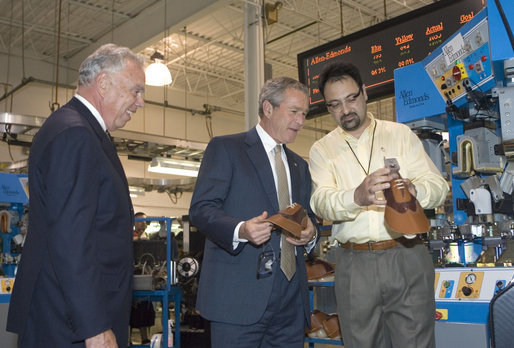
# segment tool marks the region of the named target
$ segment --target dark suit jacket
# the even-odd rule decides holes
[[[132,236],[133,226],[133,211],[126,178],[114,146],[90,111],[77,98],[72,98],[67,104],[52,114],[45,122],[34,139],[29,158],[29,227],[10,302],[7,330],[21,334],[23,346],[46,347],[70,347],[72,342],[80,341],[113,328],[120,347],[127,347],[129,316],[132,296],[133,262]]]
[[[208,145],[203,158],[192,200],[190,211],[191,223],[207,236],[201,270],[197,306],[202,316],[210,320],[238,324],[253,324],[261,318],[270,297],[274,277],[281,269],[276,269],[271,277],[257,279],[257,265],[262,246],[258,247],[250,243],[239,243],[237,248],[233,250],[233,232],[238,223],[259,215],[266,210],[270,216],[277,213],[279,207],[272,169],[257,131],[254,127],[249,132],[213,138]],[[309,202],[311,191],[311,179],[306,161],[284,146],[287,155],[291,178],[292,190],[292,201],[299,203],[308,210],[314,223],[314,217],[310,211]],[[297,247],[297,269],[306,320],[309,316],[309,306],[307,280],[302,247]],[[271,242],[276,256],[280,251],[280,234],[273,231]]]

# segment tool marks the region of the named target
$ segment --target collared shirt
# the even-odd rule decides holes
[[[78,94],[75,94],[74,97],[78,99],[81,102],[88,108],[95,118],[98,121],[104,132],[107,130],[106,125],[98,110],[86,99],[82,96]]]
[[[256,130],[262,142],[268,157],[273,172],[275,187],[278,187],[277,181],[277,177],[275,163],[275,155],[274,150],[276,145],[280,145],[264,130],[260,124],[256,125]],[[290,173],[286,154],[282,146],[281,156],[283,160],[288,182],[288,188],[290,193],[292,192],[291,188],[291,184]],[[291,204],[291,194],[290,196],[290,200],[289,204]],[[278,192],[277,194],[277,200],[278,198]]]
[[[384,167],[384,158],[397,158],[400,168],[400,175],[411,180],[417,191],[417,198],[424,209],[435,208],[443,203],[449,188],[447,183],[426,153],[420,140],[406,125],[398,123],[374,119],[372,114],[368,113],[371,122],[358,139],[352,136],[339,126],[321,139],[315,142],[310,151],[310,170],[313,182],[313,192],[310,203],[315,214],[324,219],[333,222],[332,235],[340,242],[364,243],[370,241],[380,241],[398,238],[402,235],[387,228],[384,222],[385,206],[374,205],[362,207],[356,204],[354,200],[355,190],[363,181],[366,176],[363,167],[367,170],[369,162],[369,174]],[[370,160],[371,144],[373,140],[373,130],[376,124],[372,156]],[[355,153],[355,156],[347,143],[348,142]]]
[[[262,142],[264,147],[273,172],[275,187],[277,187],[277,176],[275,167],[274,150],[275,146],[278,145],[274,139],[264,130],[260,124],[257,124],[256,129],[258,135]],[[241,221],[236,227],[234,231],[233,244],[233,248],[236,249],[239,242],[246,242],[249,240],[239,238],[239,231],[240,227],[245,221]],[[287,158],[284,149],[281,154],[284,164],[288,181],[289,191],[291,193],[291,184],[290,173]],[[278,189],[277,192],[277,201],[278,199]],[[291,204],[291,200],[289,203]]]

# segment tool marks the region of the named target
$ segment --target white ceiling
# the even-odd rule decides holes
[[[244,100],[244,6],[257,0],[23,0],[0,0],[0,54],[13,58],[64,66],[75,70],[82,60],[102,43],[113,42],[130,47],[148,58],[157,50],[163,52],[174,79],[170,88],[176,90],[211,98],[220,98],[227,105],[240,105]],[[430,0],[281,0],[282,5],[278,12],[278,22],[264,26],[265,62],[271,65],[273,76],[285,75],[297,78],[297,54],[325,43],[434,2]],[[63,83],[73,83],[72,77]]]

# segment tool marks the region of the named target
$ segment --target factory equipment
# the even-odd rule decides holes
[[[142,261],[148,253],[153,260],[153,268],[149,279],[142,274],[134,276],[134,287],[133,298],[138,299],[162,303],[162,327],[166,328],[169,324],[170,330],[164,329],[162,334],[154,335],[151,341],[168,342],[165,347],[180,347],[180,334],[182,290],[181,287],[176,285],[175,264],[172,254],[172,238],[171,225],[174,218],[164,217],[149,217],[145,218],[136,218],[135,221],[144,221],[149,223],[155,221],[162,222],[161,226],[166,243],[158,243],[164,248],[164,254],[159,246],[152,245],[140,246],[138,251],[140,255],[136,256],[138,264],[143,262],[142,273],[146,267],[146,261]],[[171,303],[173,303],[174,316],[170,316],[169,309]],[[171,322],[174,322],[174,327],[177,333],[174,337],[171,328]],[[160,259],[163,264],[158,265],[154,262]],[[152,281],[152,277],[155,280],[164,279],[164,282]],[[158,347],[162,346],[159,342]]]
[[[490,328],[488,324],[489,312],[489,305],[493,297],[507,286],[514,276],[514,269],[510,267],[468,267],[464,268],[442,268],[436,269],[435,295],[436,303],[436,347],[490,347]],[[514,308],[503,308],[513,313]]]
[[[8,309],[16,271],[28,226],[28,180],[27,175],[17,174],[0,173],[0,265],[0,323],[5,327]],[[15,347],[17,336],[4,330],[0,330],[0,341],[3,347]]]
[[[2,267],[0,276],[12,278],[12,283],[14,279],[16,267],[19,261],[21,251],[27,230],[28,224],[28,211],[27,207],[28,201],[28,180],[27,175],[21,174],[14,174],[0,173],[0,235],[1,251],[0,260]],[[2,294],[4,288],[2,280]]]
[[[440,171],[451,180],[451,209],[436,212],[431,219],[431,230],[425,237],[437,265],[435,291],[437,312],[436,339],[438,347],[453,346],[490,347],[490,332],[488,324],[489,304],[495,293],[508,285],[514,277],[514,207],[513,203],[514,155],[514,71],[514,39],[511,28],[514,21],[514,2],[507,0],[489,0],[485,9],[473,15],[471,19],[430,54],[420,62],[395,70],[395,90],[397,121],[409,125],[420,137],[428,153]],[[447,131],[448,143],[442,140]]]

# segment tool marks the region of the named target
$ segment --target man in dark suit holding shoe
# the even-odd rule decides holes
[[[7,329],[19,334],[18,347],[72,347],[103,348],[126,347],[128,343],[128,329],[132,295],[133,263],[132,235],[133,211],[126,178],[114,145],[106,132],[123,127],[137,109],[145,105],[142,97],[145,81],[142,59],[126,48],[107,43],[84,60],[79,70],[77,93],[68,103],[50,115],[34,138],[29,159],[30,212],[28,232],[16,278],[10,304]]]
[[[197,308],[203,317],[210,320],[212,348],[303,347],[304,331],[310,313],[306,272],[303,254],[314,246],[316,235],[315,221],[309,207],[311,180],[306,162],[284,145],[293,142],[304,124],[308,108],[307,88],[294,79],[283,77],[267,81],[259,96],[259,109],[260,123],[254,128],[247,132],[213,138],[207,146],[200,169],[190,208],[190,220],[206,236],[206,240],[197,303]],[[309,210],[309,219],[299,238],[286,237],[285,232],[274,228],[266,219],[292,203],[298,203]]]

